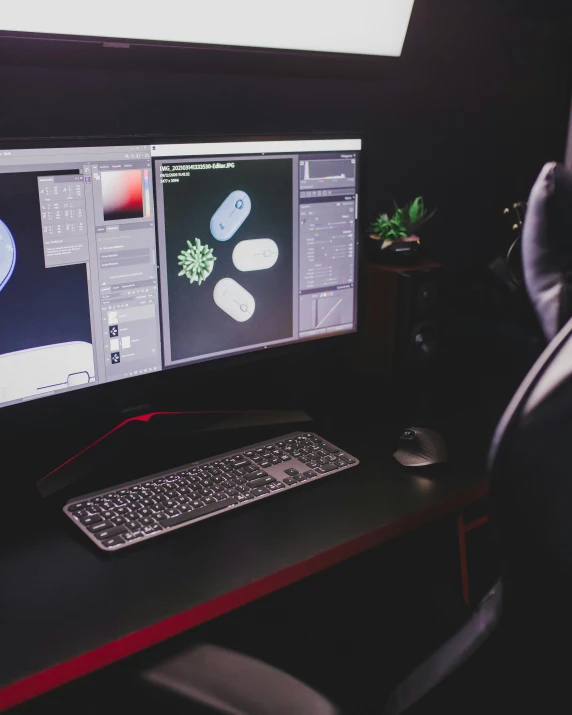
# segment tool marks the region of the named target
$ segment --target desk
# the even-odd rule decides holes
[[[451,514],[487,495],[487,484],[481,463],[456,469],[453,461],[441,473],[428,477],[406,471],[393,460],[390,449],[380,447],[379,431],[374,428],[337,431],[312,425],[312,429],[362,460],[360,466],[240,510],[214,518],[117,554],[105,555],[93,547],[62,514],[40,510],[33,528],[19,534],[0,534],[0,572],[2,576],[0,607],[3,623],[0,638],[0,711],[8,708],[214,618],[442,516]],[[276,435],[289,431],[277,428]]]

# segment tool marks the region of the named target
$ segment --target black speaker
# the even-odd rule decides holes
[[[360,333],[360,366],[368,375],[394,379],[404,385],[417,378],[425,378],[436,365],[441,353],[440,328],[444,297],[444,272],[441,265],[434,263],[425,263],[414,266],[397,266],[366,264],[363,271],[362,316],[362,325]]]

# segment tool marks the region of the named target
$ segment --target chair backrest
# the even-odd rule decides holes
[[[523,262],[527,289],[545,333],[550,343],[527,376],[505,412],[494,437],[490,458],[495,519],[502,551],[506,615],[515,617],[517,623],[535,628],[537,638],[551,635],[570,618],[572,602],[572,319],[572,173],[556,163],[544,166],[531,192],[523,232]]]

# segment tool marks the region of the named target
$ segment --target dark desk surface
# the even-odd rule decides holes
[[[361,459],[360,466],[230,514],[211,519],[142,545],[110,556],[98,551],[58,512],[39,510],[34,526],[15,534],[0,534],[1,611],[0,656],[0,711],[199,624],[483,497],[488,492],[481,458],[471,464],[453,462],[431,477],[406,471],[393,460],[389,449],[381,449],[376,429],[347,431],[342,434],[313,425],[312,429]],[[291,430],[276,428],[276,436]]]

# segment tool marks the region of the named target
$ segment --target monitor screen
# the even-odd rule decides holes
[[[0,406],[223,357],[356,331],[359,139],[283,140],[176,144],[0,148]]]
[[[147,11],[130,3],[113,0],[99,0],[95,12],[73,12],[67,4],[47,4],[38,0],[17,3],[3,3],[0,30],[15,32],[45,33],[54,35],[142,40],[155,43],[168,42],[352,54],[397,56],[401,54],[413,6],[415,0],[354,0],[350,6],[337,0],[290,0],[286,3],[272,3],[265,0],[242,0],[239,6],[229,0],[221,0],[211,3],[174,0],[162,0],[159,11]]]

